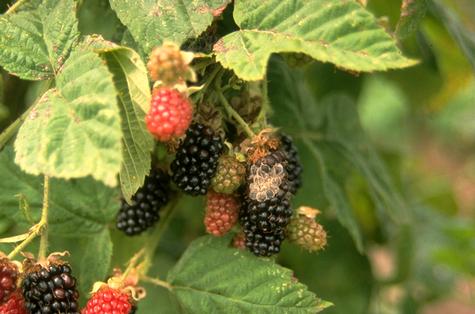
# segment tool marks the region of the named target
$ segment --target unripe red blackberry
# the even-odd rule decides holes
[[[10,261],[9,259],[0,257],[0,305],[8,301],[10,295],[17,289],[18,270],[17,266]]]
[[[160,141],[165,142],[184,135],[190,124],[192,119],[192,106],[187,96],[179,92],[178,90],[166,87],[161,87],[153,90],[150,110],[147,114],[145,119],[148,129],[152,135]]]
[[[28,314],[28,313],[25,307],[24,300],[21,294],[21,292],[17,291],[11,293],[7,302],[0,306],[0,313],[3,314]]]
[[[172,179],[182,191],[193,196],[206,194],[211,183],[211,180],[215,173],[218,164],[218,160],[223,150],[223,141],[220,136],[216,135],[212,129],[202,124],[195,123],[190,126],[187,132],[185,138],[178,148],[175,158],[171,165]]]
[[[183,53],[180,50],[178,46],[170,43],[165,43],[163,46],[157,47],[151,52],[147,66],[150,76],[153,81],[160,81],[166,85],[171,85],[184,80],[189,69],[188,64],[191,60],[185,60]]]
[[[118,289],[114,289],[104,284],[97,292],[93,293],[91,297],[88,301],[85,308],[81,312],[81,314],[133,314],[137,308],[133,305],[133,301],[130,295],[124,291]]]
[[[132,198],[132,203],[128,204],[125,200],[122,200],[121,208],[117,216],[116,223],[117,228],[130,236],[137,235],[145,231],[159,221],[159,210],[169,202],[169,176],[161,170],[152,169],[150,174],[145,179],[144,185],[138,190]]]
[[[246,172],[246,168],[244,164],[238,161],[235,157],[228,155],[223,155],[219,160],[217,170],[215,175],[212,180],[212,186],[214,190],[219,193],[230,194],[234,192],[244,183]]]
[[[44,266],[37,264],[28,269],[22,282],[22,291],[25,302],[25,306],[30,313],[58,313],[79,314],[78,299],[79,295],[76,289],[76,279],[73,277],[71,268],[67,263],[54,262]]]
[[[246,248],[245,241],[245,235],[243,231],[242,230],[236,234],[235,235],[232,240],[231,243],[232,247],[239,249],[244,249]]]
[[[237,200],[234,196],[212,192],[210,191],[207,196],[207,202],[204,222],[207,232],[215,236],[221,236],[227,233],[236,223],[238,219],[239,209],[239,204]]]
[[[300,207],[296,215],[292,219],[287,228],[286,233],[289,240],[290,241],[295,243],[311,252],[320,250],[324,248],[327,242],[326,233],[322,226],[315,221],[315,217],[320,213],[316,210],[308,207]]]

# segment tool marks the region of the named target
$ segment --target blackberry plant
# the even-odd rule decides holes
[[[464,155],[473,147],[465,121],[471,114],[468,95],[473,95],[469,35],[463,33],[464,24],[475,19],[444,10],[443,0],[402,1],[397,26],[391,1],[305,0],[195,0],[191,1],[65,0],[10,0],[0,3],[0,314],[193,313],[312,313],[373,313],[381,308],[394,314],[409,304],[414,311],[427,313],[422,303],[451,288],[425,294],[435,282],[457,282],[456,275],[446,271],[451,267],[462,273],[474,256],[439,246],[448,245],[472,252],[471,227],[447,215],[431,222],[429,206],[456,217],[456,211],[442,208],[447,203],[465,204],[464,218],[471,214],[471,160]],[[396,288],[407,287],[399,305],[383,300],[395,278],[377,278],[380,253],[392,263],[421,266],[398,279]],[[437,151],[444,141],[432,135],[442,125],[451,130],[450,142],[457,147],[456,137],[462,138],[464,148],[451,163],[447,153]],[[420,185],[422,175],[443,168],[448,182],[441,182],[436,189]],[[418,68],[397,75],[359,74],[407,68],[419,62]],[[461,195],[435,195],[441,186],[450,186]],[[432,269],[428,283],[422,284],[419,269]],[[414,59],[406,58],[398,47],[409,47]],[[319,291],[338,306],[319,298],[314,291]],[[460,52],[450,36],[451,31],[462,48]],[[403,254],[401,246],[420,254]],[[386,26],[381,11],[391,17]],[[430,123],[422,115],[431,112]],[[396,184],[392,174],[402,176]],[[402,156],[409,151],[417,157]],[[472,12],[464,7],[456,12]],[[429,248],[420,243],[436,243]]]

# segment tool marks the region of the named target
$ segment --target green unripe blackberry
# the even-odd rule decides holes
[[[225,155],[219,159],[217,170],[215,175],[212,180],[212,186],[214,190],[219,193],[228,194],[234,193],[243,183],[245,179],[246,173],[246,169],[245,165],[237,160],[233,156]]]

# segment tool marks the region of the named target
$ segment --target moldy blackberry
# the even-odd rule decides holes
[[[216,135],[212,129],[202,124],[194,123],[190,127],[187,132],[185,138],[178,148],[175,159],[171,165],[172,179],[182,191],[193,196],[206,194],[211,183],[211,180],[216,171],[218,160],[223,150],[223,141],[220,136]]]
[[[79,295],[76,289],[76,280],[72,275],[72,271],[70,266],[66,264],[51,264],[47,266],[34,265],[32,270],[27,273],[22,283],[22,291],[25,302],[25,306],[29,313],[40,314],[44,314],[48,313],[55,314],[60,313],[79,314],[79,309],[77,301]]]
[[[122,200],[121,208],[117,216],[116,224],[117,228],[130,236],[139,234],[154,225],[159,219],[159,209],[168,203],[169,198],[168,193],[169,177],[164,171],[152,169],[151,173],[146,178],[144,184],[136,193],[132,198],[132,204],[129,205],[125,200]]]
[[[284,239],[285,235],[284,231],[292,216],[292,210],[290,206],[290,186],[288,181],[287,166],[287,155],[284,151],[276,150],[259,159],[248,168],[247,187],[243,196],[243,204],[240,214],[240,222],[245,235],[245,243],[247,248],[256,255],[261,256],[270,256],[279,252],[281,243]]]

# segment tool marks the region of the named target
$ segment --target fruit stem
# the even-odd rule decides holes
[[[13,13],[17,8],[25,2],[27,1],[25,0],[19,0],[11,6],[9,8],[5,13],[5,15]]]
[[[172,285],[166,281],[162,280],[158,278],[153,278],[146,276],[142,276],[141,279],[142,281],[153,284],[159,286],[163,287],[171,291],[172,289]]]
[[[46,254],[48,241],[46,229],[47,229],[47,222],[49,202],[48,203],[49,191],[49,177],[45,175],[44,180],[44,191],[42,213],[41,218],[39,222],[30,228],[29,235],[17,246],[15,248],[8,256],[9,259],[12,259],[18,254],[29,244],[38,236],[41,235],[41,238],[39,254],[39,258],[45,258]]]
[[[268,93],[268,85],[267,76],[265,76],[261,83],[261,90],[263,99],[262,106],[257,118],[255,119],[258,121],[263,121],[267,125],[266,120],[267,114],[271,111],[271,107],[269,102]]]
[[[172,218],[174,211],[179,199],[178,195],[176,195],[167,207],[167,209],[164,214],[157,227],[150,235],[148,239],[147,243],[144,248],[145,255],[144,260],[138,267],[139,273],[141,277],[147,274],[153,262],[153,258],[156,250],[160,242],[162,236]]]
[[[40,240],[40,244],[38,256],[39,260],[42,260],[46,258],[46,254],[48,246],[48,232],[47,228],[48,224],[49,200],[49,177],[45,175],[44,177],[43,204],[42,213],[40,221],[42,224],[41,236]]]
[[[230,117],[234,118],[241,127],[242,127],[246,134],[249,138],[253,138],[255,135],[254,133],[249,126],[244,120],[232,107],[226,99],[221,91],[218,91],[218,96],[220,99],[221,103],[227,112]]]

